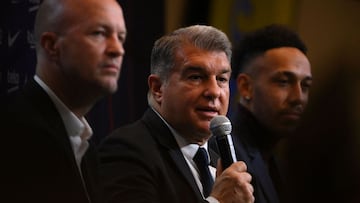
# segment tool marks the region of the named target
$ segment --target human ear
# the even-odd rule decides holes
[[[154,74],[152,74],[148,77],[148,81],[149,91],[153,97],[154,99],[157,103],[161,103],[162,97],[162,92],[163,94],[162,88],[162,84],[163,84],[159,76]]]
[[[237,84],[238,93],[239,93],[241,98],[244,98],[246,101],[250,101],[252,97],[252,78],[248,74],[242,73],[238,75],[236,80]]]
[[[48,57],[49,56],[52,60],[57,60],[59,54],[59,50],[58,37],[56,33],[52,32],[45,32],[41,35],[40,42],[41,46],[44,51]]]

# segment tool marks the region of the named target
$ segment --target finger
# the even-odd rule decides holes
[[[254,191],[253,185],[252,187],[252,184],[248,184],[247,186],[248,188],[248,190],[252,195]]]
[[[231,168],[236,171],[241,172],[245,172],[247,171],[247,167],[245,163],[246,162],[240,161],[234,163],[228,168]]]
[[[217,162],[216,173],[216,177],[220,176],[223,171],[222,166],[221,159],[218,159]]]

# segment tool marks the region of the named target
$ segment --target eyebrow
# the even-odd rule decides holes
[[[203,68],[200,66],[193,66],[192,65],[185,67],[186,68],[182,71],[185,72],[192,72],[190,71],[199,72],[209,72],[205,69],[207,68]],[[220,74],[232,73],[231,72],[231,68],[224,68],[220,70]]]
[[[118,29],[113,27],[113,26],[106,22],[99,21],[99,23],[98,21],[95,25],[94,23],[94,27],[101,27],[107,30],[114,30],[114,31]],[[125,29],[123,29],[118,32],[118,33],[125,36],[127,35],[127,30]]]
[[[280,71],[276,73],[275,72],[274,76],[279,76],[284,75],[288,77],[296,77],[296,74],[292,73],[294,72],[288,71]],[[312,79],[312,76],[305,76],[302,80],[312,81],[313,77]]]

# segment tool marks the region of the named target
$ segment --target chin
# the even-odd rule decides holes
[[[115,87],[113,87],[109,89],[109,93],[112,94],[116,92],[117,90],[117,86]]]
[[[279,131],[278,129],[278,133],[281,137],[285,137],[291,134],[295,133],[297,128],[294,126],[288,126],[283,128],[282,127]]]
[[[100,86],[102,87],[98,87],[97,92],[94,88],[92,92],[95,93],[96,91],[99,98],[100,99],[104,97],[112,94],[116,92],[117,89],[116,88],[112,88],[106,87]]]
[[[208,127],[207,128],[203,129],[205,128],[201,128],[199,131],[200,136],[199,134],[199,136],[203,137],[201,138],[206,138],[206,139],[210,138],[211,134],[211,132]]]
[[[117,91],[118,87],[117,83],[106,83],[108,84],[103,84],[102,88],[104,92],[104,93],[109,94],[115,93]]]

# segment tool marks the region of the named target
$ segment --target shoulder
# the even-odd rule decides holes
[[[149,155],[149,151],[152,153],[157,150],[153,150],[156,148],[157,144],[146,127],[141,120],[135,121],[135,123],[118,128],[108,135],[99,145],[98,150],[100,157],[109,156],[122,156],[120,157],[132,156],[136,154],[143,156],[145,155]]]
[[[112,143],[116,143],[119,144],[124,143],[131,144],[140,144],[146,141],[148,141],[152,140],[150,134],[149,130],[147,128],[141,120],[139,120],[135,122],[135,123],[123,126],[120,127],[116,129],[107,136],[100,145],[100,147],[106,146]]]

